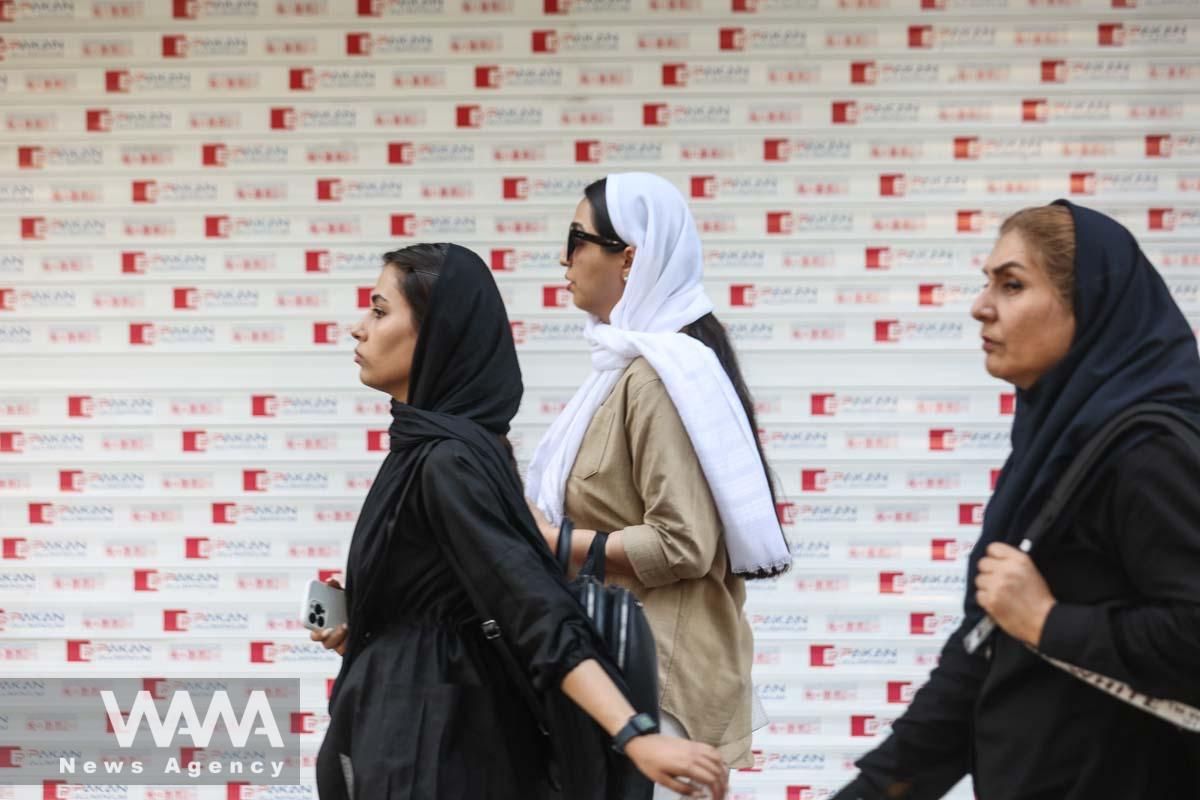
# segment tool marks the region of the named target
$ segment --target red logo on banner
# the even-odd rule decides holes
[[[8,537],[0,540],[0,558],[15,560],[23,560],[27,558],[28,552],[27,541],[25,538],[13,537]]]
[[[982,211],[976,210],[959,210],[956,214],[956,230],[960,233],[977,233],[982,231],[983,221],[983,216]]]
[[[493,271],[504,272],[515,270],[516,264],[516,255],[514,250],[510,249],[492,249],[490,252],[490,266]]]
[[[382,15],[383,5],[383,0],[358,0],[357,6],[358,10],[357,12],[359,17],[377,17]]]
[[[391,235],[409,237],[414,236],[416,232],[417,220],[415,214],[392,214],[390,218],[390,223]]]
[[[251,395],[251,408],[252,416],[257,417],[272,417],[276,416],[278,404],[275,395]]]
[[[932,47],[934,42],[934,36],[933,27],[929,25],[912,25],[908,27],[908,47],[914,49],[927,49]]]
[[[163,632],[185,632],[189,630],[190,616],[186,610],[169,609],[163,609]]]
[[[330,269],[330,252],[327,250],[311,250],[306,252],[305,257],[305,268],[306,272],[315,273],[327,273]]]
[[[108,70],[105,74],[105,82],[106,92],[111,93],[128,93],[130,90],[130,74],[128,70]]]
[[[1066,81],[1067,77],[1066,62],[1062,60],[1043,60],[1041,63],[1041,81],[1044,83],[1061,83]]]
[[[369,308],[371,305],[371,297],[373,293],[373,287],[359,287],[357,291],[358,304],[358,308]]]
[[[833,101],[831,109],[832,124],[856,124],[858,117],[858,110],[856,101]]]
[[[45,217],[22,217],[20,221],[21,238],[24,240],[43,240],[46,238],[47,228]]]
[[[599,163],[602,157],[601,142],[594,140],[577,140],[575,143],[575,157],[576,163]]]
[[[415,150],[414,145],[410,142],[392,142],[388,144],[388,163],[392,165],[410,165],[414,163],[415,159]]]
[[[1148,211],[1148,226],[1150,231],[1170,231],[1174,230],[1175,224],[1175,213],[1173,208],[1150,208]]]
[[[902,704],[910,702],[914,692],[912,682],[908,681],[888,681],[886,690],[887,700],[888,704]]]
[[[332,578],[344,583],[343,572],[342,568],[324,568],[317,571],[317,580],[323,583]]]
[[[346,33],[346,53],[350,56],[367,56],[371,55],[373,48],[373,41],[370,33],[357,33]]]
[[[153,345],[155,341],[155,329],[153,323],[130,323],[129,328],[129,343],[132,345]]]
[[[1125,42],[1125,31],[1122,23],[1100,23],[1098,26],[1098,44],[1101,46],[1112,46],[1116,47],[1123,46]]]
[[[1027,99],[1022,101],[1022,122],[1045,122],[1048,118],[1048,112],[1049,108],[1047,99]]]
[[[1002,469],[994,468],[990,472],[990,489],[994,492],[998,483]]]
[[[1016,402],[1016,393],[1004,393],[1000,395],[999,407],[1000,406],[1000,415],[1009,416],[1015,414]]]
[[[900,341],[900,324],[898,320],[876,320],[874,327],[874,340],[878,343],[894,343]]]
[[[112,121],[111,113],[108,109],[89,109],[85,111],[86,130],[90,132],[110,132]]]
[[[918,288],[919,305],[924,306],[942,306],[944,303],[944,284],[920,284]]]
[[[754,307],[756,298],[755,287],[753,284],[734,284],[730,286],[730,304],[735,307]]]
[[[789,140],[785,139],[765,139],[763,145],[763,157],[764,161],[773,162],[785,162],[789,161],[791,152],[791,144]]]
[[[389,435],[387,430],[376,430],[372,431],[367,431],[367,450],[370,452],[384,452],[389,450],[390,446],[390,442]]]
[[[275,650],[275,646],[273,642],[258,642],[252,641],[250,644],[250,659],[251,663],[274,663]]]
[[[935,621],[936,614],[925,612],[915,612],[910,614],[910,634],[915,635],[930,635],[937,632],[937,625]]]
[[[796,508],[794,503],[790,502],[778,502],[776,506],[777,517],[781,525],[787,526],[794,524],[796,517]]]
[[[460,105],[456,107],[456,127],[461,128],[479,128],[482,126],[483,118],[482,108],[478,105]]]
[[[39,169],[44,166],[45,158],[45,153],[44,148],[37,146],[20,146],[18,149],[18,168],[23,169]]]
[[[20,432],[12,431],[0,431],[0,453],[22,453],[25,441],[24,435]]]
[[[123,274],[145,274],[146,270],[146,256],[145,252],[139,251],[126,251],[121,253],[122,271]]]
[[[316,722],[315,715],[311,712],[292,712],[290,715],[290,732],[293,734],[303,734],[315,732],[316,726]]]
[[[228,148],[224,143],[202,144],[202,165],[206,167],[223,167],[227,165],[228,153]]]
[[[852,715],[850,719],[850,735],[853,737],[871,737],[875,736],[878,730],[878,721],[874,716],[868,715]]]
[[[228,238],[231,233],[231,221],[229,216],[225,215],[205,216],[205,234],[206,238]]]
[[[955,431],[952,429],[931,429],[929,432],[929,447],[930,451],[953,451],[955,448],[956,440]]]
[[[529,196],[529,182],[527,178],[521,177],[504,177],[502,185],[502,196],[504,200],[526,200]]]
[[[565,308],[569,306],[571,302],[571,294],[568,288],[564,286],[543,286],[543,293],[542,304],[544,308]]]
[[[667,104],[659,103],[647,103],[643,105],[643,127],[660,127],[668,125],[670,119],[669,108]]]
[[[812,416],[832,416],[836,415],[836,395],[831,393],[813,393],[810,399],[810,411]]]
[[[688,72],[686,64],[663,64],[661,74],[662,85],[666,87],[671,86],[686,86],[688,82]]]
[[[59,488],[60,492],[82,492],[84,489],[84,473],[79,470],[59,470]]]
[[[158,570],[154,569],[135,569],[134,574],[134,591],[158,591],[159,583]]]
[[[173,16],[177,19],[197,19],[199,11],[199,0],[174,0],[173,7]]]
[[[270,128],[273,130],[294,130],[296,125],[296,116],[294,108],[290,107],[275,107],[270,109]]]
[[[557,15],[569,13],[570,7],[570,0],[544,0],[543,5],[544,14],[549,15]]]
[[[162,56],[165,58],[183,58],[187,56],[188,52],[188,44],[187,37],[183,35],[162,35]]]
[[[906,191],[906,180],[904,174],[881,174],[879,178],[879,191],[881,196],[886,197],[900,197],[905,195]]]
[[[47,503],[28,503],[28,519],[30,524],[53,524],[54,513],[53,504]]]
[[[693,176],[690,181],[691,197],[694,199],[712,199],[716,196],[717,190],[717,180],[715,176]]]
[[[203,452],[207,450],[208,440],[207,435],[205,431],[182,431],[182,450],[185,452]]]
[[[132,202],[137,203],[156,203],[158,198],[157,182],[153,180],[143,180],[132,182]]]
[[[881,572],[879,575],[879,594],[903,594],[905,590],[905,576],[903,572]]]
[[[827,471],[823,469],[803,469],[801,475],[801,485],[802,491],[819,493],[827,491],[828,482],[827,475]]]
[[[721,28],[719,31],[719,48],[723,51],[741,51],[745,49],[745,32],[744,28],[736,27],[734,28]]]
[[[0,22],[14,22],[16,17],[15,12],[15,0],[0,0]]]
[[[0,288],[0,311],[14,311],[16,308],[16,290],[11,288]]]
[[[94,411],[94,404],[93,399],[89,396],[68,396],[68,416],[72,418],[92,418]]]
[[[340,327],[338,323],[334,322],[313,322],[313,338],[314,344],[324,345],[325,344],[337,344],[340,339]]]
[[[983,520],[984,507],[984,503],[964,503],[959,505],[959,525],[981,525]]]
[[[500,88],[502,81],[502,73],[498,66],[490,65],[485,66],[476,66],[475,71],[475,88],[482,89],[495,89]]]
[[[236,524],[237,512],[237,508],[235,503],[213,503],[211,506],[213,524]]]
[[[956,539],[933,539],[931,542],[931,559],[935,561],[955,561],[958,557],[958,544]]]
[[[956,137],[954,140],[954,157],[958,160],[969,160],[978,159],[980,155],[980,147],[978,137]]]
[[[90,640],[66,640],[67,662],[87,662],[91,660],[92,654],[92,649]],[[59,796],[55,793],[54,797]]]
[[[864,62],[852,62],[851,67],[851,83],[856,84],[874,84],[877,79],[877,69],[874,61],[866,61]]]
[[[787,235],[792,233],[794,226],[794,220],[793,215],[789,212],[767,212],[766,230],[768,234],[772,234]]]
[[[947,5],[947,0],[921,0],[921,10],[945,10]]]
[[[243,491],[250,492],[264,492],[269,490],[269,482],[267,470],[243,470]]]
[[[1095,193],[1096,181],[1096,177],[1094,172],[1076,172],[1070,174],[1070,194],[1085,194],[1090,195]]]
[[[553,30],[533,30],[531,36],[531,49],[533,53],[556,53],[558,50],[558,43],[557,32]]]
[[[336,178],[332,179],[318,179],[316,189],[316,199],[319,201],[341,201],[343,186],[341,180]]]
[[[211,555],[210,540],[206,537],[185,537],[185,558],[191,560],[208,560]],[[226,522],[225,516],[218,517],[218,505],[227,506],[229,513],[229,521],[232,521],[233,504],[213,504],[213,522]]]
[[[833,645],[810,645],[810,667],[831,667],[835,666],[836,660],[836,647]]]
[[[1145,153],[1147,157],[1158,158],[1165,158],[1170,157],[1172,141],[1170,135],[1160,134],[1150,134],[1145,136]]]
[[[315,72],[313,68],[302,67],[289,69],[289,89],[293,91],[312,91],[315,87],[316,83]]]
[[[865,268],[871,270],[889,270],[891,266],[891,251],[889,247],[867,247],[865,251]]]

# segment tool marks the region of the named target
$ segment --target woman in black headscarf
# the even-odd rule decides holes
[[[599,635],[569,591],[526,506],[506,435],[521,400],[522,381],[505,309],[489,270],[474,253],[455,245],[420,245],[387,254],[366,317],[353,328],[362,381],[393,396],[390,448],[364,504],[350,547],[347,568],[348,627],[312,635],[345,656],[330,698],[330,724],[316,764],[321,798],[384,798],[388,800],[535,800],[558,796],[579,800],[615,798],[623,770],[607,743],[635,716]],[[680,787],[679,777],[709,786],[719,798],[724,790],[723,764],[713,748],[649,733],[630,738],[623,751],[648,778]],[[553,788],[534,712],[522,699],[516,680],[531,681],[554,736],[561,796]],[[486,640],[466,582],[497,624],[522,676],[517,676],[494,643]],[[583,721],[560,696],[565,695],[596,722]]]
[[[1103,455],[1095,474],[1029,556],[1017,546],[1073,457],[1106,423],[1131,406],[1153,400],[1200,420],[1200,360],[1193,331],[1132,235],[1110,217],[1060,200],[1051,206],[1027,209],[1008,219],[984,269],[988,282],[971,311],[980,324],[988,372],[1018,387],[1011,451],[987,508],[982,533],[971,555],[964,624],[947,641],[937,667],[882,745],[859,760],[860,775],[836,797],[855,800],[939,798],[969,772],[979,800],[1080,800],[1200,797],[1200,737],[1103,693],[1045,660],[1038,653],[1129,684],[1143,694],[1195,704],[1200,697],[1200,493],[1195,482],[1200,461],[1188,442],[1154,427],[1136,428]],[[962,639],[988,613],[1000,628],[987,645],[969,655]]]

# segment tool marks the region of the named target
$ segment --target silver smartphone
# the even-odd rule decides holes
[[[344,591],[317,580],[311,580],[308,584],[300,616],[303,626],[311,630],[319,630],[327,628],[335,628],[347,621]]]

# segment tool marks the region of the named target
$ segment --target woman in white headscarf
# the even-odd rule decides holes
[[[752,633],[744,615],[745,579],[778,576],[792,561],[777,516],[765,458],[757,438],[753,405],[732,347],[702,287],[702,251],[694,220],[681,193],[662,177],[645,173],[613,174],[588,186],[577,208],[561,259],[575,304],[589,315],[584,334],[590,345],[593,370],[541,442],[533,458],[526,485],[527,498],[541,513],[540,526],[552,550],[564,515],[577,525],[572,542],[573,565],[581,565],[596,530],[612,531],[605,549],[610,580],[628,587],[642,600],[657,643],[663,732],[715,745],[731,767],[751,766],[752,697]]]

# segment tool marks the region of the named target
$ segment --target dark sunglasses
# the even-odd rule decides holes
[[[624,242],[589,233],[579,228],[571,227],[568,231],[566,246],[566,260],[570,261],[577,246],[577,242],[581,240],[597,244],[612,252],[618,252],[628,246]]]

